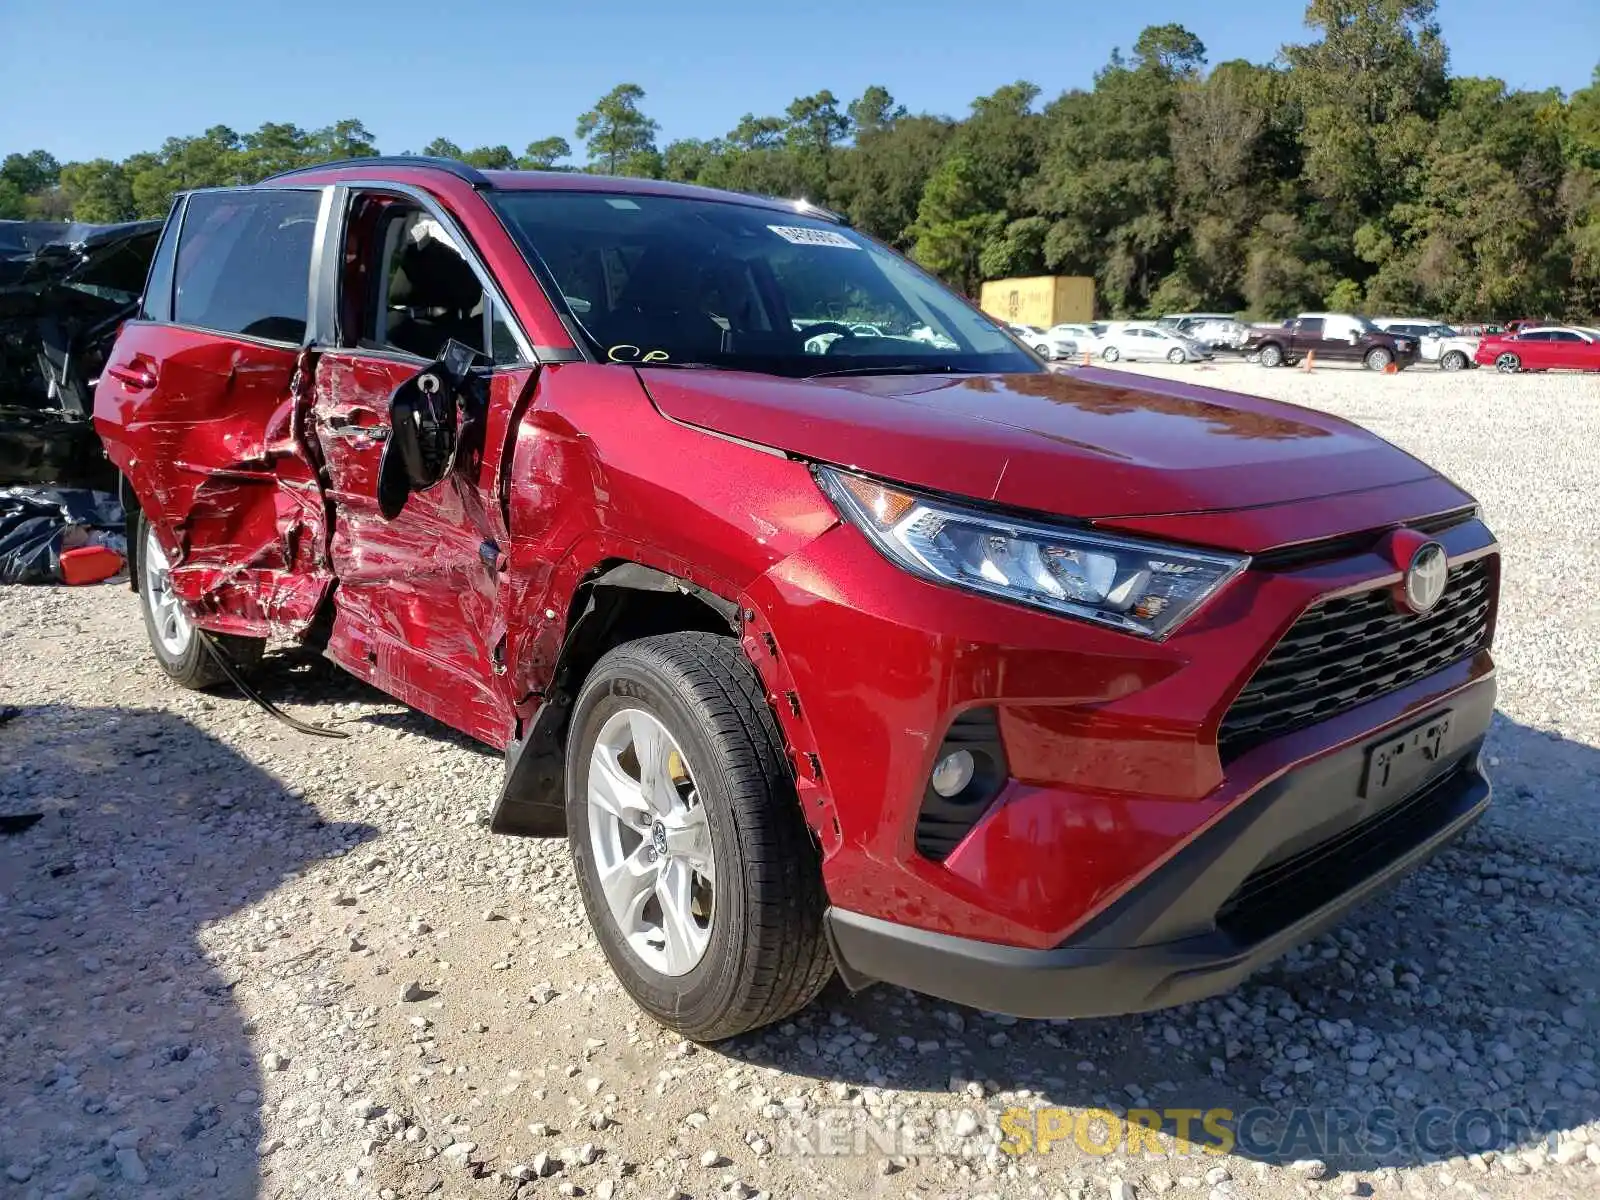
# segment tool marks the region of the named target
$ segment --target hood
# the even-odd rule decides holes
[[[1066,517],[1093,519],[1217,511],[1277,505],[1434,477],[1431,469],[1376,436],[1330,415],[1254,397],[1094,368],[1008,376],[878,376],[805,381],[738,372],[686,372],[644,368],[639,373],[658,409],[673,420],[925,489]]]

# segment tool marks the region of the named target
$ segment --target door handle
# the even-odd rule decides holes
[[[156,375],[148,368],[132,365],[110,365],[105,372],[131,390],[138,391],[153,388],[156,383]]]
[[[390,429],[385,425],[366,425],[345,421],[323,421],[323,427],[330,435],[342,438],[363,438],[373,441],[384,441],[389,437]]]

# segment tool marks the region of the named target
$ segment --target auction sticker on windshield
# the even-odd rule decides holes
[[[800,245],[827,246],[854,249],[860,248],[857,244],[841,234],[831,231],[800,227],[769,225],[769,229],[793,244]]]

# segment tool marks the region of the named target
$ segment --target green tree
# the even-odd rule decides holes
[[[23,219],[27,214],[27,195],[10,179],[0,175],[0,219]]]
[[[526,147],[518,165],[524,169],[535,170],[550,170],[555,168],[560,161],[570,157],[572,153],[571,146],[564,138],[553,136],[530,142]]]
[[[658,123],[646,116],[639,107],[645,96],[644,90],[636,84],[624,83],[614,88],[597,102],[595,107],[579,116],[576,127],[577,137],[585,142],[591,166],[609,174],[646,174],[659,169],[659,156],[655,143]]]
[[[889,127],[858,127],[855,146],[845,155],[831,199],[846,211],[856,225],[902,250],[909,249],[915,239],[911,231],[929,178],[943,162],[955,128],[953,121],[921,115],[897,118]]]
[[[1424,151],[1430,124],[1447,98],[1447,55],[1434,14],[1436,0],[1312,0],[1306,11],[1306,24],[1322,35],[1318,41],[1284,47],[1295,100],[1303,112],[1304,173],[1313,193],[1342,207],[1348,224],[1381,214],[1406,192],[1409,172]]]
[[[896,123],[908,115],[904,106],[896,104],[891,94],[883,86],[873,85],[865,89],[862,95],[848,106],[846,116],[857,137],[885,132],[893,128]]]
[[[455,159],[460,160],[465,152],[462,147],[447,138],[436,137],[424,146],[420,153],[424,156]]]
[[[1093,91],[1072,91],[1045,108],[1044,143],[1039,172],[1029,190],[1028,205],[1051,223],[1043,244],[1043,266],[1068,273],[1095,275],[1106,307],[1120,316],[1148,309],[1159,287],[1164,297],[1193,295],[1197,290],[1183,257],[1185,231],[1177,216],[1171,125],[1183,91],[1197,81],[1205,49],[1198,39],[1177,25],[1150,27],[1140,34],[1130,60],[1114,51],[1107,66],[1097,74]]]
[[[243,135],[238,170],[245,181],[255,181],[277,173],[306,165],[311,161],[311,141],[309,135],[295,124],[265,123],[255,131]]]
[[[312,161],[331,161],[374,156],[379,153],[374,137],[359,119],[346,118],[313,132],[310,136],[309,153]]]
[[[77,221],[96,223],[111,223],[132,219],[136,213],[129,179],[120,165],[108,159],[97,159],[67,164],[60,169],[60,185],[71,206],[72,218]]]
[[[950,155],[928,180],[911,233],[915,239],[913,254],[920,263],[968,295],[975,294],[984,274],[982,262],[986,246],[1003,235],[1006,225],[1005,214],[994,209],[990,192],[990,182],[982,166],[967,152],[958,150]]]
[[[483,170],[500,169],[514,169],[517,165],[517,156],[504,144],[495,146],[481,146],[465,152],[460,158],[469,165]]]
[[[60,165],[53,155],[41,148],[27,153],[10,153],[0,163],[0,184],[7,185],[19,196],[24,197],[55,186],[59,180]]]
[[[736,150],[749,151],[775,149],[783,144],[785,128],[784,119],[769,116],[759,117],[747,112],[725,139],[727,147]]]

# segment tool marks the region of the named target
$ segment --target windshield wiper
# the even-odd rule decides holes
[[[973,374],[980,373],[973,370],[948,364],[919,364],[904,363],[884,366],[862,366],[821,371],[804,376],[805,379],[816,379],[832,377],[863,376],[897,374]]]

